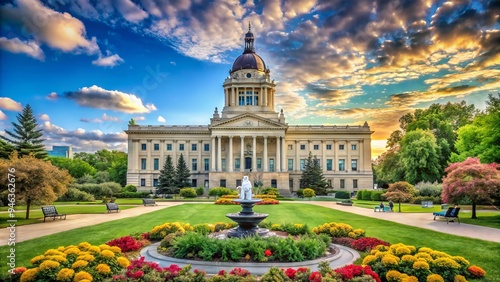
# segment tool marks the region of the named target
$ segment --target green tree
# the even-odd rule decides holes
[[[159,181],[158,185],[159,193],[166,194],[178,194],[179,190],[176,186],[175,179],[175,169],[173,165],[171,156],[169,155],[168,154],[163,167],[160,171]]]
[[[31,152],[37,159],[46,159],[48,155],[44,147],[43,142],[44,142],[42,130],[38,128],[38,124],[30,105],[28,104],[23,109],[22,113],[17,115],[17,119],[18,123],[12,122],[14,128],[13,131],[5,130],[6,135],[4,136],[0,135],[1,138],[9,143],[17,151],[19,156],[29,155]],[[11,147],[4,145],[0,146],[1,150],[9,150]],[[6,151],[1,154],[5,155]]]
[[[32,204],[49,204],[51,203],[67,192],[67,185],[71,182],[72,178],[66,170],[61,170],[53,165],[48,161],[42,160],[37,158],[32,154],[19,157],[16,150],[7,161],[4,159],[0,160],[0,173],[6,177],[0,178],[0,189],[3,191],[13,188],[15,189],[15,195],[19,205],[23,201],[26,205],[26,219],[29,219],[30,209]]]
[[[471,218],[476,219],[476,210],[477,204],[483,202],[488,203],[492,203],[495,196],[500,194],[500,167],[497,163],[485,164],[481,164],[478,158],[468,158],[464,161],[450,164],[446,169],[447,174],[443,181],[443,190],[441,195],[443,202],[448,203],[454,202],[463,199],[469,199],[472,203],[472,214]]]
[[[10,155],[15,149],[12,145],[6,142],[2,139],[0,139],[0,159],[8,159]]]
[[[120,183],[120,185],[125,186],[126,184],[127,176],[128,160],[128,156],[125,152],[114,151],[115,155],[112,160],[111,165],[108,169],[109,176],[111,180],[115,182]]]
[[[400,162],[404,169],[405,180],[411,183],[417,183],[423,181],[433,182],[440,179],[440,167],[438,153],[438,148],[435,138],[431,132],[419,129],[409,132],[405,135],[401,141],[401,149]]]
[[[304,171],[302,172],[301,181],[302,186],[313,189],[317,195],[325,195],[326,191],[327,183],[323,175],[320,165],[319,161],[316,156],[313,157],[312,153],[310,152],[305,164]]]
[[[93,175],[97,172],[91,165],[84,161],[80,159],[72,159],[61,157],[49,157],[49,159],[53,165],[61,169],[67,170],[72,177],[77,178],[83,177],[86,174]]]
[[[190,171],[184,159],[183,154],[181,154],[178,160],[178,161],[175,172],[175,182],[177,187],[179,188],[190,187],[191,185],[190,177],[191,175]]]
[[[399,212],[401,212],[401,203],[404,202],[408,202],[419,192],[409,183],[404,181],[400,181],[389,185],[389,188],[388,188],[386,193],[382,194],[382,197],[388,200],[392,200],[394,202],[398,203]]]
[[[390,149],[379,156],[375,161],[375,166],[374,173],[376,178],[375,181],[379,187],[387,187],[388,184],[391,183],[404,180],[404,170],[400,163],[400,154],[398,151]]]

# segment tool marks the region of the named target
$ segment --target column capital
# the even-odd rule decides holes
[[[141,142],[140,141],[140,139],[132,139],[131,141],[135,143]]]
[[[160,140],[160,143],[165,143],[165,140]]]
[[[152,139],[147,139],[146,141],[149,143],[153,142],[152,141]]]
[[[177,143],[178,140],[172,140],[173,143]]]

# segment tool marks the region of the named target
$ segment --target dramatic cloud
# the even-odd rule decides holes
[[[92,64],[99,66],[111,67],[115,66],[124,62],[124,60],[117,54],[113,54],[115,55],[111,55],[104,57],[101,55],[100,54],[97,60],[92,61]]]
[[[85,27],[81,21],[75,18],[68,13],[61,13],[53,10],[45,6],[38,0],[16,0],[14,5],[5,5],[0,8],[3,17],[6,22],[14,25],[26,31],[34,37],[37,42],[42,42],[53,48],[66,52],[74,52],[92,54],[98,53],[99,49],[95,38],[87,39]]]
[[[159,115],[157,121],[161,123],[166,123],[166,119],[164,117],[160,116]]]
[[[45,114],[41,114],[39,117],[40,120],[43,121],[50,121],[50,119],[49,115]]]
[[[22,111],[23,107],[21,104],[21,103],[15,101],[10,98],[6,97],[0,97],[0,109],[2,109],[10,111],[15,111],[19,112]]]
[[[144,105],[141,99],[133,94],[129,94],[114,90],[107,90],[95,85],[88,87],[84,87],[77,91],[69,92],[64,93],[63,97],[74,101],[81,106],[119,111],[126,113],[148,113],[158,109],[152,104],[148,104]]]
[[[109,116],[105,113],[99,118],[90,119],[86,118],[81,118],[80,121],[83,122],[88,122],[101,123],[109,121],[110,122],[121,122],[120,118],[116,117]]]
[[[45,59],[44,54],[37,42],[33,41],[23,41],[17,38],[9,39],[5,37],[0,37],[0,48],[8,51],[14,53],[22,53],[39,60],[42,61]]]
[[[0,120],[7,120],[8,118],[0,109]]]

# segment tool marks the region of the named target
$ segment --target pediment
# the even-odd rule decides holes
[[[286,125],[280,123],[269,119],[265,118],[252,114],[246,114],[236,116],[231,118],[220,122],[211,126],[211,128],[223,129],[224,128],[258,128],[277,129],[281,129],[286,128]]]

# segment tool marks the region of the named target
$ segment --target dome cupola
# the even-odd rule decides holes
[[[255,53],[254,44],[254,35],[251,31],[251,26],[249,22],[249,29],[245,36],[245,46],[243,54],[238,57],[234,62],[230,73],[240,70],[245,69],[255,69],[264,72],[266,69],[265,63],[261,57]]]

